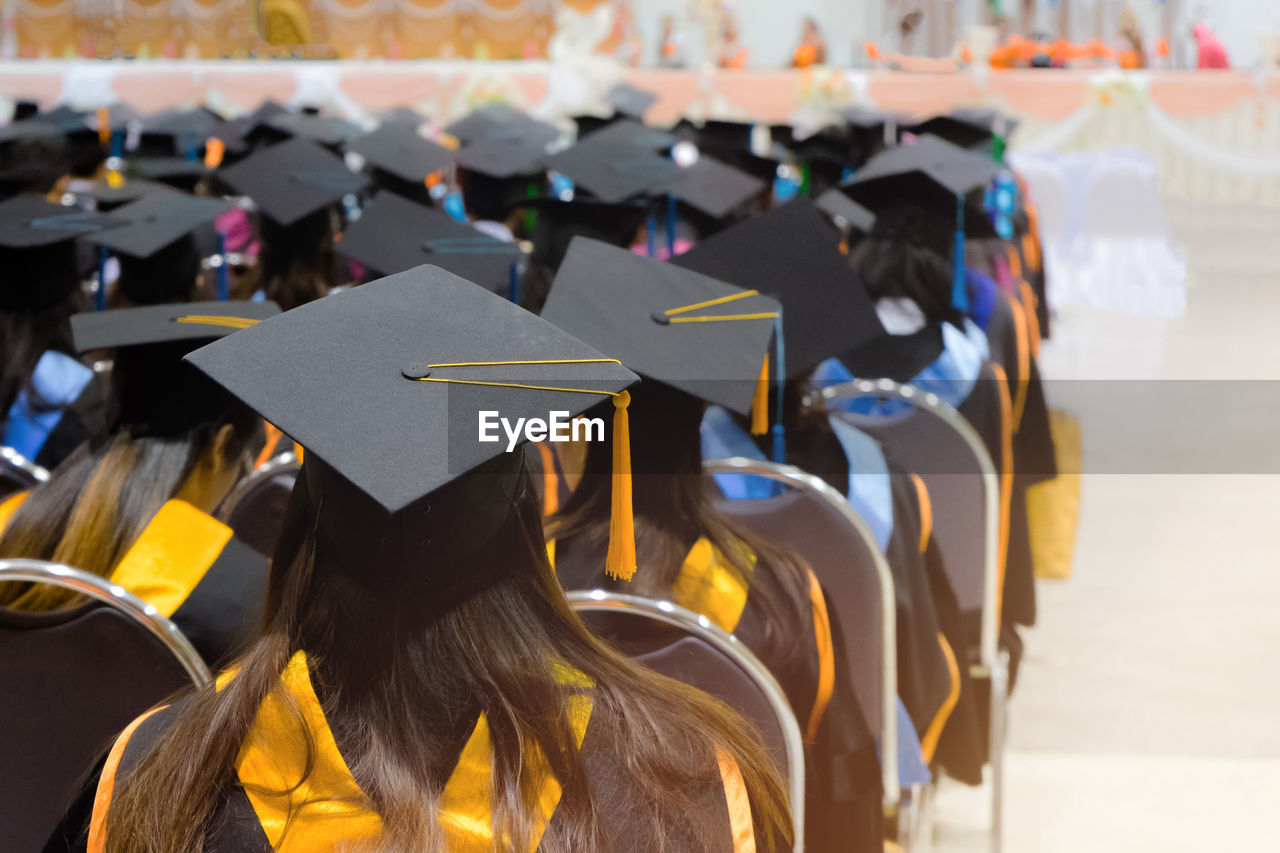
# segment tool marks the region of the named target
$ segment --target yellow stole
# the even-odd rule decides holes
[[[25,500],[28,494],[25,491],[14,494],[0,504],[0,531],[2,533],[12,515]]]
[[[237,761],[237,774],[273,850],[279,853],[375,848],[383,826],[342,758],[310,680],[304,653],[296,653],[281,676],[287,696],[275,692],[265,699]],[[447,850],[453,853],[488,853],[494,849],[492,749],[487,719],[481,714],[440,797],[439,816]],[[539,781],[534,832],[526,845],[512,845],[504,839],[499,847],[536,851],[561,797],[561,785],[548,769],[546,758],[535,744],[530,744],[524,760]],[[569,697],[570,723],[579,749],[585,736],[593,705],[590,694],[582,691]],[[562,684],[587,691],[594,683],[578,671],[560,665],[556,676]],[[294,708],[306,725],[299,729]]]
[[[183,501],[171,500],[164,504],[121,560],[109,578],[154,606],[166,617],[172,616],[202,580],[232,536],[232,529]]]
[[[685,558],[672,589],[673,598],[676,603],[692,611],[706,616],[720,628],[731,634],[735,631],[745,608],[749,592],[749,581],[706,536],[697,540]],[[750,566],[754,566],[757,557],[744,545],[740,545],[742,556]]]

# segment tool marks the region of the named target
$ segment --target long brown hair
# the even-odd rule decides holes
[[[658,382],[647,382],[632,391],[629,412],[636,547],[638,570],[630,582],[617,582],[607,577],[603,571],[609,536],[612,478],[612,435],[589,445],[582,479],[567,502],[549,522],[549,536],[557,540],[557,554],[572,552],[575,565],[584,557],[601,571],[590,580],[593,586],[612,587],[655,598],[668,598],[692,545],[704,535],[749,583],[750,594],[760,608],[763,629],[762,647],[752,650],[778,667],[797,666],[812,646],[797,627],[809,623],[810,589],[805,567],[797,558],[756,537],[719,514],[711,503],[708,483],[701,470],[700,426],[705,404],[691,396]],[[740,546],[745,543],[757,559],[752,565]]]
[[[67,243],[33,249],[11,250],[0,249],[0,323],[0,424],[4,421],[17,395],[25,388],[30,392],[32,373],[41,356],[48,350],[70,355],[75,352],[70,329],[70,315],[86,309],[87,301],[81,290],[74,248]]]
[[[224,423],[233,424],[233,439],[227,452],[244,457],[260,422],[250,411],[236,404],[219,419],[198,425],[178,435],[133,438],[125,427],[98,445],[83,444],[61,464],[50,479],[31,491],[0,534],[0,557],[39,559],[63,563],[107,578],[163,505],[180,490]],[[80,599],[74,592],[46,585],[0,583],[0,605],[29,610],[54,610]]]
[[[218,818],[217,803],[237,784],[236,761],[262,703],[271,694],[290,705],[279,675],[297,650],[305,651],[317,694],[350,770],[382,824],[382,835],[369,850],[443,850],[437,815],[441,791],[478,713],[487,715],[492,739],[494,839],[530,838],[538,776],[526,759],[529,744],[538,745],[564,791],[540,851],[603,850],[634,843],[609,836],[604,826],[625,807],[628,824],[641,827],[643,849],[665,849],[676,839],[691,839],[690,850],[712,847],[711,826],[723,826],[696,797],[721,786],[712,744],[736,759],[751,799],[760,849],[781,849],[791,836],[781,779],[746,723],[728,708],[689,688],[643,670],[596,640],[569,607],[546,558],[536,498],[524,474],[513,494],[493,498],[515,504],[506,524],[465,560],[445,560],[429,546],[414,549],[415,568],[396,583],[370,578],[369,567],[345,564],[318,529],[303,469],[272,564],[264,633],[237,664],[239,674],[222,689],[192,694],[150,750],[116,786],[105,826],[110,849],[119,853],[203,851]],[[569,726],[568,694],[555,675],[558,663],[571,666],[594,680],[589,738],[599,738],[592,752],[617,766],[619,792],[584,763]],[[294,713],[299,732],[306,731],[301,715]]]
[[[263,291],[266,299],[273,301],[286,311],[327,295],[331,288],[342,283],[336,280],[337,261],[334,249],[334,213],[327,208],[285,226],[265,215],[259,217],[261,247],[256,266],[240,280],[234,299],[250,299],[258,289]]]

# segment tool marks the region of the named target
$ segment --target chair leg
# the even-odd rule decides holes
[[[1006,714],[1007,710],[1009,653],[1006,649],[1000,649],[991,672],[990,687],[990,746],[989,761],[991,769],[991,853],[1001,853],[1003,842],[1004,760]]]

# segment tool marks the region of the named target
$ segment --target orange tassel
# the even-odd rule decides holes
[[[98,134],[100,143],[105,146],[109,143],[111,138],[110,119],[109,109],[105,106],[97,110]]]
[[[768,397],[770,373],[769,368],[769,357],[766,353],[752,402],[750,414],[751,419],[750,435],[759,436],[767,434],[769,430]]]
[[[206,168],[213,169],[219,167],[225,155],[225,143],[220,139],[216,137],[210,137],[206,142],[206,151],[204,159],[204,164]]]
[[[612,501],[609,543],[605,569],[608,576],[616,579],[630,581],[636,570],[636,561],[634,526],[632,502],[632,479],[629,434],[628,406],[630,399],[628,392],[624,391],[613,398],[615,408],[613,424]]]

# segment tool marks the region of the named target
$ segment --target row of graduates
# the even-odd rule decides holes
[[[849,426],[802,406],[803,389],[857,375],[912,380],[957,404],[984,436],[1009,485],[1050,477],[1052,456],[1034,364],[1035,288],[994,284],[1001,265],[1039,272],[1025,210],[1015,242],[1000,240],[978,198],[998,175],[990,160],[926,137],[861,163],[857,145],[830,145],[860,167],[846,187],[765,210],[769,188],[749,172],[771,158],[724,142],[742,129],[704,128],[696,173],[662,157],[673,136],[622,118],[553,156],[561,195],[521,199],[549,130],[515,111],[488,108],[451,127],[460,147],[436,146],[396,120],[340,146],[364,150],[371,176],[354,173],[330,151],[324,116],[267,119],[279,140],[241,142],[257,150],[214,172],[202,159],[170,164],[200,195],[110,176],[85,188],[92,212],[20,197],[5,204],[0,245],[34,274],[5,284],[18,314],[66,315],[79,297],[76,244],[106,246],[121,261],[109,302],[162,306],[79,316],[60,355],[110,350],[113,363],[49,406],[51,382],[26,381],[10,406],[6,437],[27,394],[27,425],[89,435],[44,484],[0,507],[0,555],[54,559],[89,569],[155,598],[214,665],[238,657],[231,691],[181,700],[120,739],[96,793],[98,842],[121,826],[106,849],[282,848],[284,826],[313,842],[383,836],[411,849],[464,846],[467,809],[478,808],[492,837],[541,839],[542,849],[627,847],[741,848],[745,825],[764,848],[785,840],[784,809],[769,761],[720,707],[638,672],[583,636],[548,578],[574,589],[611,585],[684,604],[738,635],[777,674],[813,747],[809,846],[880,847],[882,834],[875,740],[841,678],[839,634],[814,575],[797,556],[743,532],[710,501],[699,466],[704,455],[773,455],[824,476],[869,520],[894,572],[898,601],[900,698],[917,761],[975,782],[983,760],[981,715],[966,675],[975,629],[953,599],[930,528],[928,490]],[[614,410],[632,371],[647,380],[631,389],[627,410],[636,559],[617,562],[612,440],[590,446],[583,458],[537,452],[534,479],[471,440],[467,406],[535,413],[590,406],[592,395],[529,388],[584,387]],[[268,455],[255,410],[308,451],[271,568],[212,516],[247,467]],[[207,194],[218,181],[256,201],[261,263],[245,277],[259,301],[195,303],[202,276],[158,257],[199,256],[200,229],[235,210]],[[1019,553],[1018,486],[1006,490],[1005,621],[1008,645],[1035,614],[1028,553]],[[308,750],[271,709],[281,690],[331,736],[310,742],[329,781],[296,798],[252,792],[293,787]],[[335,245],[369,276],[407,271],[257,324],[284,303],[322,294]],[[491,742],[496,791],[487,809],[451,798],[483,732]],[[457,222],[439,181],[411,187],[384,168],[454,173],[478,225]],[[323,235],[278,277],[264,276],[272,245],[306,243],[290,230],[309,219]],[[514,772],[526,742],[565,787],[540,819],[537,770]],[[363,804],[342,822],[310,822],[304,796],[339,798],[355,791]],[[669,253],[694,243],[668,266],[627,251],[646,228],[651,249],[664,212]],[[407,721],[387,712],[410,681],[417,707],[442,707],[439,719]],[[3,597],[9,607],[64,608],[68,600],[26,588]],[[62,840],[82,844],[92,796],[63,823]],[[972,267],[953,275],[958,198]],[[245,747],[253,742],[283,765],[264,778]],[[770,436],[757,435],[770,393],[783,399]],[[537,509],[545,510],[554,566],[543,566]],[[436,814],[404,812],[402,796],[426,794]],[[356,218],[350,204],[371,180],[382,187]],[[236,721],[211,741],[202,733],[211,713]],[[750,481],[721,479],[723,494],[753,497]],[[620,366],[525,363],[614,357]],[[542,324],[485,289],[542,310]],[[529,227],[533,251],[524,259],[514,238]],[[198,763],[177,761],[193,741],[202,744]],[[425,262],[453,271],[481,287],[420,267]],[[224,341],[181,360],[198,346],[245,325]],[[626,819],[606,804],[626,795]],[[462,365],[443,377],[423,366]],[[159,791],[182,792],[177,810]]]

